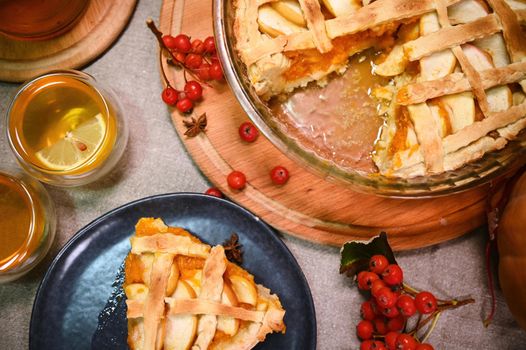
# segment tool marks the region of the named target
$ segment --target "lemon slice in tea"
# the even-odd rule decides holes
[[[51,170],[67,170],[72,169],[82,164],[94,154],[98,149],[104,138],[106,130],[106,124],[102,115],[98,113],[96,116],[82,123],[75,129],[67,132],[65,136],[55,143],[38,151],[36,154],[37,159],[46,167]]]

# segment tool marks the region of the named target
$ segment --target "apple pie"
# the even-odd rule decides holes
[[[228,261],[222,246],[209,246],[181,228],[166,226],[161,219],[143,218],[136,224],[136,233],[131,239],[131,251],[125,260],[125,277],[124,288],[127,299],[128,337],[128,344],[131,349],[191,349],[195,350],[214,349],[250,349],[263,340],[269,333],[286,331],[283,319],[285,312],[281,305],[279,298],[263,286],[255,284],[253,276],[239,266]]]
[[[526,2],[519,0],[300,0],[235,0],[235,47],[246,68],[248,78],[257,94],[264,100],[290,92],[313,81],[323,85],[331,73],[344,71],[348,65],[348,57],[372,47],[380,53],[372,64],[372,74],[388,78],[388,84],[371,87],[371,95],[379,104],[378,111],[385,120],[371,154],[379,173],[386,176],[407,178],[437,174],[457,169],[489,152],[502,149],[526,127],[526,38],[523,25],[526,21]]]

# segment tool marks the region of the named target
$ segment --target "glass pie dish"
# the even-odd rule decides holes
[[[312,83],[286,96],[268,100],[254,85],[253,75],[242,60],[236,48],[235,17],[234,0],[215,0],[213,5],[214,15],[214,27],[219,55],[225,76],[241,106],[253,122],[272,143],[290,158],[328,180],[346,184],[359,191],[378,195],[398,197],[425,197],[445,195],[470,189],[496,178],[522,164],[526,159],[526,131],[522,131],[501,150],[485,152],[483,157],[469,162],[460,167],[435,174],[428,174],[409,177],[388,176],[379,172],[372,161],[374,150],[373,145],[378,141],[380,130],[385,122],[382,118],[373,119],[374,111],[369,115],[355,108],[369,97],[348,89],[344,92],[342,86],[357,84],[353,79],[358,70],[367,69],[368,59],[377,53],[369,51],[361,52],[351,57],[351,64],[345,73],[340,75],[333,74],[321,87]],[[310,113],[322,104],[331,107],[321,113]],[[349,118],[341,118],[336,107],[344,108]],[[491,19],[495,14],[490,14],[481,20]],[[323,118],[314,119],[313,114],[323,115]],[[373,105],[367,108],[372,111],[378,107]]]

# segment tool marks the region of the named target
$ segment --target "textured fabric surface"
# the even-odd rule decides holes
[[[69,238],[84,225],[115,207],[136,199],[155,194],[184,191],[203,192],[209,185],[184,149],[171,123],[167,109],[160,99],[161,86],[158,67],[156,42],[144,23],[148,17],[158,18],[161,0],[141,0],[128,27],[120,38],[104,55],[83,69],[114,89],[122,101],[129,122],[130,139],[124,158],[109,176],[93,184],[79,188],[67,189],[47,187],[57,207],[58,221],[57,238],[50,253],[40,265],[20,280],[0,286],[0,349],[28,349],[28,331],[32,305],[37,287],[52,259]],[[435,291],[438,297],[470,296],[476,299],[476,303],[457,310],[444,312],[429,340],[438,349],[526,349],[526,332],[517,327],[500,293],[497,289],[498,304],[494,323],[486,330],[482,324],[483,315],[489,310],[490,300],[486,285],[484,258],[485,231],[481,229],[459,239],[433,247],[400,253],[398,260],[403,267],[408,280],[414,287]],[[363,298],[349,279],[338,274],[339,249],[309,243],[284,234],[283,239],[298,261],[310,285],[315,303],[318,326],[318,349],[355,349],[359,347],[355,334],[355,327],[359,320],[359,308]],[[0,119],[0,163],[15,164],[5,137],[5,118]],[[7,105],[18,84],[0,83],[0,115],[4,116]]]

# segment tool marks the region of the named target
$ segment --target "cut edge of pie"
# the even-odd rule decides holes
[[[372,46],[385,49],[385,60],[374,67],[376,74],[391,77],[391,82],[387,86],[375,87],[372,95],[382,103],[381,111],[386,119],[372,154],[379,173],[385,176],[407,178],[437,174],[457,169],[489,152],[502,149],[526,127],[526,35],[522,25],[526,24],[526,3],[516,0],[378,0],[374,1],[304,0],[233,0],[236,13],[234,26],[235,46],[241,60],[246,65],[248,78],[262,100],[288,93],[313,81],[323,86],[332,72],[342,72],[346,69],[349,57]],[[406,38],[400,38],[400,27],[413,27],[418,27]],[[416,64],[419,72],[410,72],[405,69]],[[344,3],[353,5],[342,9]]]
[[[131,239],[131,250],[125,261],[125,281],[123,286],[127,298],[128,344],[131,349],[162,349],[166,350],[187,349],[199,350],[210,349],[250,349],[272,332],[285,332],[284,316],[285,312],[278,297],[265,287],[254,282],[254,277],[245,270],[227,260],[222,245],[211,247],[180,227],[167,227],[161,219],[143,218],[137,222],[135,234]]]

